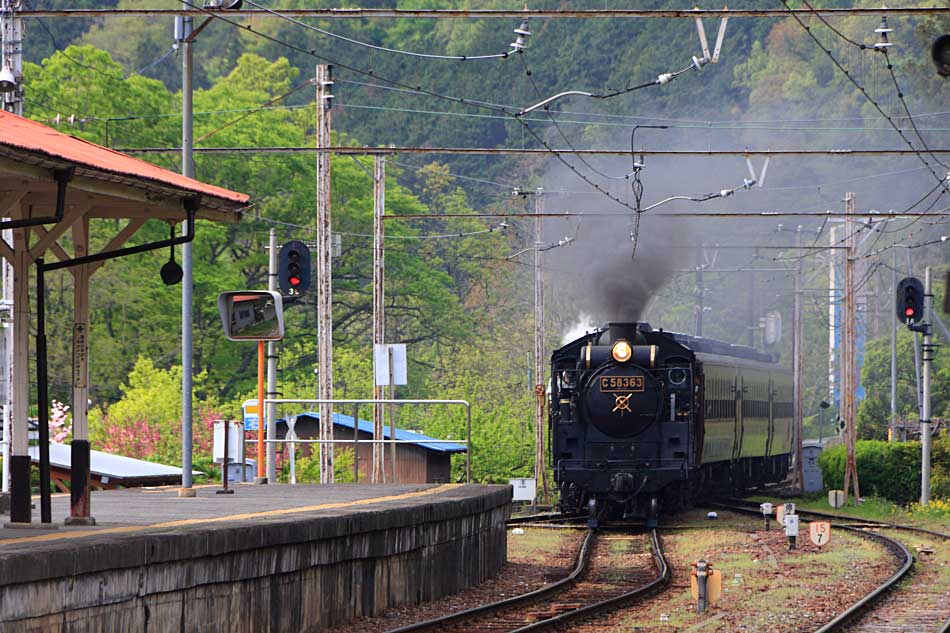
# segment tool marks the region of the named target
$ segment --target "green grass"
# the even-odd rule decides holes
[[[513,535],[509,529],[508,544],[508,560],[513,561],[533,561],[547,557],[558,552],[563,545],[571,541],[567,539],[580,540],[584,532],[547,529],[537,529],[525,528],[525,533],[520,535]]]
[[[784,502],[794,502],[797,508],[837,514],[843,517],[875,521],[880,521],[913,525],[944,532],[950,531],[950,514],[945,514],[940,507],[947,502],[932,502],[928,508],[922,508],[916,504],[904,507],[882,498],[876,497],[865,498],[862,503],[855,505],[853,499],[849,499],[849,505],[836,509],[828,504],[826,495],[807,495],[799,497],[780,500]],[[748,501],[762,502],[767,501],[776,502],[776,499],[763,496],[747,497]]]

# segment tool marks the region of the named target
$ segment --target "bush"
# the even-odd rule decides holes
[[[879,496],[901,504],[906,504],[918,500],[920,495],[921,463],[921,447],[919,442],[890,443],[877,440],[861,440],[856,443],[855,458],[862,496]],[[941,438],[933,443],[931,489],[932,497],[950,497],[950,438]],[[830,489],[843,489],[846,453],[845,445],[838,445],[826,449],[818,459],[825,486]]]

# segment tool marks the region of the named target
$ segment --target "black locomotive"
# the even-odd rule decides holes
[[[549,422],[551,462],[560,492],[562,512],[590,511],[597,517],[606,512],[655,517],[659,509],[688,505],[695,495],[711,491],[728,492],[783,480],[789,469],[792,447],[792,374],[755,349],[654,329],[642,323],[611,323],[553,351]]]

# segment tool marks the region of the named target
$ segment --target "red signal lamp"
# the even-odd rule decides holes
[[[915,313],[915,312],[914,308],[908,306],[905,310],[905,315],[908,317],[913,317]]]
[[[291,286],[295,287],[299,286],[301,282],[300,278],[295,276],[291,276],[288,280]]]

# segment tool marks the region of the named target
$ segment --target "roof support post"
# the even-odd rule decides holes
[[[28,351],[29,323],[29,256],[27,247],[26,228],[13,230],[14,237],[13,285],[14,289],[13,341],[14,357],[12,378],[13,422],[11,456],[10,460],[11,494],[10,520],[12,524],[30,524],[32,519],[31,512],[32,505],[30,481],[31,463],[28,451],[29,362]]]
[[[94,525],[95,521],[90,512],[90,449],[88,423],[88,350],[89,324],[89,279],[93,267],[87,264],[70,269],[74,277],[74,323],[72,331],[72,410],[73,416],[70,473],[70,516],[65,519],[66,525]],[[72,225],[74,256],[78,258],[88,255],[89,219],[85,216]]]

